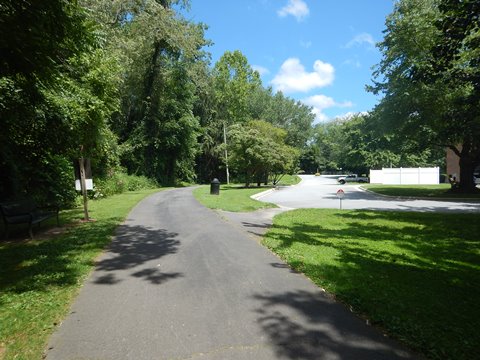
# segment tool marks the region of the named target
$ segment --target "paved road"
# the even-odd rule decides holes
[[[280,260],[260,245],[242,229],[225,221],[216,213],[203,207],[195,201],[189,188],[158,193],[147,198],[134,208],[125,223],[121,226],[108,251],[99,259],[97,267],[82,289],[68,316],[50,340],[47,353],[48,360],[91,359],[234,359],[356,359],[412,359],[412,355],[352,314],[345,307],[334,302],[302,275],[293,272]]]
[[[301,175],[302,182],[296,186],[284,188],[270,193],[260,198],[259,201],[271,202],[289,208],[339,208],[340,202],[335,193],[340,189],[344,189],[345,197],[342,202],[342,208],[347,209],[395,210],[433,211],[444,212],[480,212],[480,203],[464,201],[457,202],[449,201],[420,200],[410,199],[401,199],[379,196],[372,193],[360,190],[358,185],[341,185],[337,184],[336,180],[328,177],[308,175]]]

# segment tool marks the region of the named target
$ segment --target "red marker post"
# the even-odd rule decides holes
[[[339,189],[336,194],[337,198],[339,198],[340,202],[340,210],[342,210],[342,200],[345,196],[345,193],[343,189]]]

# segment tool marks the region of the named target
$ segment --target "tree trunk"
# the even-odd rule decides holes
[[[159,60],[163,49],[165,49],[167,44],[163,40],[154,42],[154,50],[152,56],[151,61],[147,70],[144,91],[144,100],[150,102],[153,96],[155,80],[160,74],[160,62]]]
[[[251,175],[250,171],[247,170],[245,174],[246,178],[245,179],[246,184],[245,186],[246,188],[250,187],[251,179],[252,176]]]
[[[474,153],[472,155],[471,146],[468,142],[464,142],[463,146],[460,152],[459,157],[460,176],[459,191],[465,193],[472,193],[476,191],[476,185],[474,179],[474,171],[476,166],[478,162],[474,160],[476,157]]]
[[[460,181],[459,188],[461,192],[470,193],[475,192],[476,186],[474,180],[474,171],[475,167],[469,156],[464,157],[462,156],[459,161],[460,167]]]
[[[156,78],[159,76],[159,60],[161,53],[161,47],[160,42],[155,42],[153,54],[146,72],[145,77],[143,100],[141,104],[141,111],[140,118],[144,123],[145,128],[144,129],[145,132],[144,137],[155,137],[158,132],[158,124],[155,123],[153,116],[152,116],[157,109],[156,105],[158,105],[157,96],[154,96],[154,86]],[[158,164],[155,163],[158,161],[156,154],[158,150],[155,147],[153,141],[148,141],[146,146],[144,149],[144,161],[143,166],[145,173],[156,178],[158,181],[158,175],[154,169],[158,169]]]

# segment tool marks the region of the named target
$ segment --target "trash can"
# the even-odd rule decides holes
[[[211,195],[219,195],[220,187],[220,181],[216,178],[214,178],[211,183],[210,192]]]

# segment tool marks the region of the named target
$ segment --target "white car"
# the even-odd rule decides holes
[[[351,174],[343,177],[339,177],[337,180],[340,184],[344,184],[348,182],[369,183],[369,178],[367,177],[361,177],[356,174]]]

